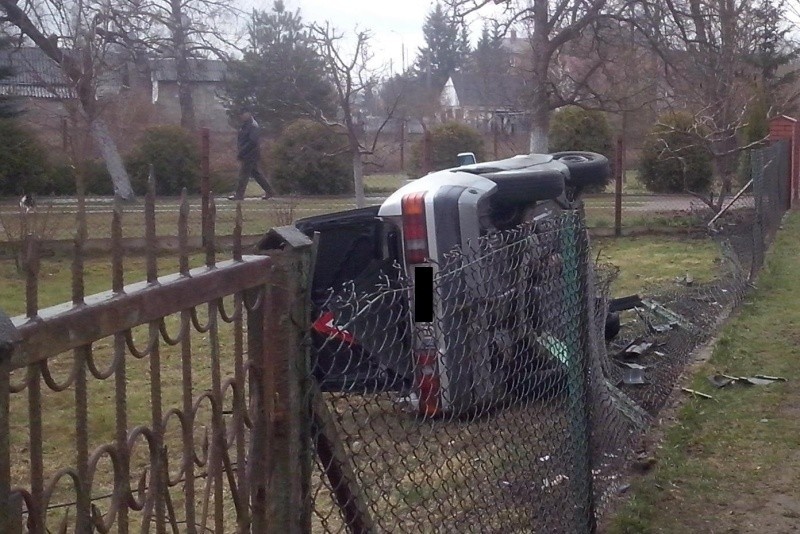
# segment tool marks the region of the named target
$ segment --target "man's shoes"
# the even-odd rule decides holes
[[[235,195],[231,195],[227,197],[228,200],[233,201],[242,201],[243,199],[244,198],[240,198]]]
[[[273,196],[273,195],[266,193],[268,194],[264,194],[261,198],[263,200],[268,200],[274,197]]]

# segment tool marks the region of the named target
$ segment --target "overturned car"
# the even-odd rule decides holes
[[[558,357],[557,319],[568,305],[554,288],[564,261],[558,225],[578,207],[581,193],[586,187],[605,185],[610,173],[606,157],[588,152],[522,155],[503,160],[471,164],[429,174],[400,188],[378,206],[303,219],[294,223],[299,230],[318,241],[312,284],[312,330],[314,375],[323,390],[365,392],[396,391],[407,397],[422,415],[458,414],[501,402],[517,391],[546,391],[563,379],[564,363]]]

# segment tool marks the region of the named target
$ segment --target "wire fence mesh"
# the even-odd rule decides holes
[[[788,148],[783,142],[753,152],[753,187],[710,225],[707,238],[720,247],[713,280],[695,282],[689,275],[644,294],[612,301],[610,291],[617,269],[592,263],[584,211],[565,212],[547,221],[490,234],[451,253],[443,263],[434,266],[432,321],[415,320],[414,310],[422,297],[411,273],[392,263],[365,269],[364,275],[316,300],[314,310],[326,328],[314,330],[315,409],[324,415],[313,431],[319,453],[321,441],[330,444],[318,457],[313,486],[315,532],[411,531],[474,532],[590,532],[618,488],[637,439],[666,402],[695,348],[714,334],[732,308],[741,301],[763,263],[764,254],[787,206]]]

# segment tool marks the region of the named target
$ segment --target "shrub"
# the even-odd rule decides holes
[[[352,193],[353,189],[353,174],[352,159],[349,153],[345,150],[347,141],[343,135],[323,125],[307,119],[300,119],[288,125],[272,147],[271,154],[272,184],[279,193],[319,195]]]
[[[693,125],[693,118],[685,113],[677,113],[664,116],[660,119],[660,124],[654,127],[643,145],[639,165],[639,179],[648,190],[655,192],[682,192],[686,191],[701,192],[708,191],[712,184],[712,170],[710,154],[699,144],[696,136],[691,132]]]
[[[612,131],[604,112],[593,110],[585,110],[576,106],[567,106],[557,111],[553,116],[550,129],[549,142],[549,152],[572,151],[589,151],[605,155],[613,166],[614,150]],[[587,191],[592,192],[599,192],[605,189],[605,186],[593,186]]]
[[[140,142],[134,151],[127,159],[126,164],[134,191],[140,195],[146,193],[149,165],[153,165],[156,182],[156,193],[162,195],[178,195],[184,187],[191,192],[199,191],[200,159],[196,140],[187,132],[178,126],[158,126],[146,130]]]
[[[613,160],[613,142],[611,129],[604,112],[592,110],[585,110],[576,106],[567,106],[557,111],[553,116],[551,123],[549,138],[549,148],[550,152],[567,151],[587,151],[599,153]]]
[[[15,119],[0,119],[0,196],[19,195],[26,193],[44,194],[48,192],[48,176],[50,169],[46,151],[32,133],[25,129]]]
[[[479,162],[484,158],[482,137],[476,130],[468,126],[454,122],[448,122],[432,128],[429,132],[430,154],[430,171],[438,170],[455,167],[457,155],[462,152],[473,152]],[[412,148],[412,169],[419,174],[424,168],[424,149],[425,139],[423,138]]]

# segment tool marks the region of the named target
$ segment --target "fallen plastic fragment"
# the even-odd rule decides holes
[[[691,389],[687,388],[681,388],[682,391],[686,392],[699,397],[707,399],[712,399],[714,398],[710,395]]]
[[[645,378],[644,369],[629,368],[624,370],[622,374],[622,382],[627,385],[644,385],[648,384]]]
[[[724,388],[737,380],[735,378],[720,374],[716,374],[708,377],[709,382],[716,388]]]
[[[769,385],[775,382],[775,380],[761,378],[755,377],[740,377],[739,380],[740,382],[745,383],[749,385]]]
[[[765,379],[766,380],[777,381],[786,382],[787,380],[785,377],[773,376],[757,374],[758,375],[754,375],[755,378]]]
[[[708,377],[709,382],[717,388],[722,388],[735,383],[739,383],[747,385],[769,385],[778,381],[786,381],[787,378],[763,375],[755,375],[751,377],[740,377],[721,374],[716,374]]]
[[[679,326],[692,333],[699,333],[700,331],[696,326],[676,313],[668,309],[656,301],[649,299],[642,299],[642,303],[649,311],[665,320],[674,326]]]
[[[637,339],[630,343],[620,351],[619,356],[622,357],[637,357],[642,355],[654,345],[649,342],[642,341]]]
[[[643,370],[648,368],[649,366],[639,364],[631,362],[617,362],[619,365],[627,367],[631,369],[639,369]]]

